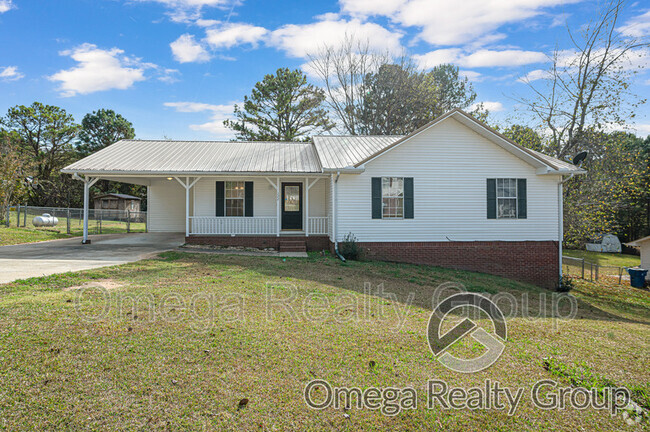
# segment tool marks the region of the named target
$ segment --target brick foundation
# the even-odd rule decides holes
[[[556,288],[559,276],[559,258],[557,241],[522,241],[518,242],[494,241],[455,242],[360,242],[366,259],[429,265],[487,273],[529,283],[546,288]]]
[[[210,245],[261,248],[270,248],[279,249],[279,245],[280,241],[305,241],[308,251],[313,251],[330,250],[330,244],[328,236],[311,236],[307,237],[301,236],[237,236],[222,236],[217,235],[213,236],[192,236],[184,238],[187,244],[197,244]]]
[[[553,241],[522,241],[518,242],[496,241],[485,241],[465,242],[455,241],[453,242],[360,242],[364,259],[430,265],[491,274],[529,283],[546,288],[555,288],[558,282],[559,268],[558,245]],[[305,241],[308,251],[330,250],[333,254],[333,245],[327,236],[234,236],[186,236],[186,243],[278,249],[280,241]]]

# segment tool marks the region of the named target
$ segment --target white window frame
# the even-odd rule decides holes
[[[518,209],[518,182],[517,184],[518,179],[514,178],[497,178],[495,184],[496,192],[495,190],[496,198],[496,218],[506,220],[515,220],[519,218]],[[515,210],[514,217],[506,217],[500,216],[499,208],[499,204],[500,200],[514,200],[515,204],[514,206]],[[509,182],[508,187],[510,187],[510,182],[514,182],[514,197],[510,196],[499,196],[499,181],[503,182],[507,180]]]
[[[382,204],[381,211],[382,219],[394,219],[399,220],[404,219],[405,205],[405,194],[404,177],[388,176],[390,177],[381,177],[381,199]],[[402,205],[401,216],[386,216],[384,212],[385,207],[384,202],[384,198],[395,199],[401,199]],[[401,196],[386,195],[384,191],[384,179],[396,179],[401,180],[402,185]]]
[[[244,217],[246,213],[245,208],[245,181],[224,181],[224,216],[229,217]],[[228,203],[229,199],[231,201],[237,200],[242,202],[241,209],[242,207],[242,215],[228,215],[228,207],[229,209]],[[233,185],[239,182],[242,186],[242,197],[228,197],[229,184],[232,191]]]

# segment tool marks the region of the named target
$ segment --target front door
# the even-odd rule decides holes
[[[302,183],[282,183],[282,230],[302,230],[303,211],[302,200]]]

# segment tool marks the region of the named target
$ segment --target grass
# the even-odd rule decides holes
[[[451,385],[467,388],[481,384],[488,378],[504,387],[524,387],[527,394],[536,380],[553,379],[568,387],[579,377],[585,384],[630,386],[643,398],[650,382],[650,293],[617,285],[605,286],[578,280],[575,292],[578,307],[575,319],[559,321],[543,317],[543,297],[552,298],[551,293],[532,286],[482,274],[411,265],[338,261],[312,253],[306,260],[167,252],[156,258],[120,266],[26,280],[0,286],[0,425],[7,430],[293,430],[397,431],[438,430],[649,430],[648,421],[630,429],[620,415],[612,417],[605,411],[572,409],[544,411],[533,407],[527,395],[514,417],[498,410],[426,410],[426,388],[428,379],[443,379]],[[425,341],[433,290],[441,284],[463,285],[470,291],[514,296],[516,313],[508,321],[508,340],[502,357],[491,367],[476,374],[459,374],[446,369],[434,359]],[[307,383],[319,377],[336,386],[414,387],[418,392],[418,408],[390,417],[369,409],[311,411],[302,396]],[[451,350],[456,353],[482,353],[465,339]],[[491,328],[484,318],[477,323],[486,330]],[[250,400],[244,409],[238,407],[243,398]],[[562,367],[549,368],[545,358]],[[273,300],[289,298],[282,307]]]
[[[57,227],[39,228],[29,226],[25,227],[12,227],[0,226],[0,246],[19,244],[58,239],[79,236],[83,235],[83,227],[79,224],[75,224],[71,229],[71,234],[67,234],[65,217],[62,221],[60,218]],[[102,221],[101,231],[95,221],[89,222],[89,234],[107,234],[126,233],[126,223],[117,221]],[[131,223],[130,232],[145,232],[146,228],[145,223]]]
[[[65,238],[71,237],[64,232],[62,232],[49,228],[20,228],[0,226],[0,246],[51,240]]]
[[[594,252],[582,250],[577,250],[565,249],[563,251],[563,255],[577,258],[585,259],[587,261],[603,266],[628,267],[634,267],[640,265],[640,257],[635,255],[622,254],[616,253],[608,253]]]

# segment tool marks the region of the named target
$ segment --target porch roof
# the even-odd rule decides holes
[[[313,144],[309,142],[240,142],[194,141],[122,140],[64,168],[64,173],[163,175],[180,174],[243,173],[321,173],[322,169]]]

